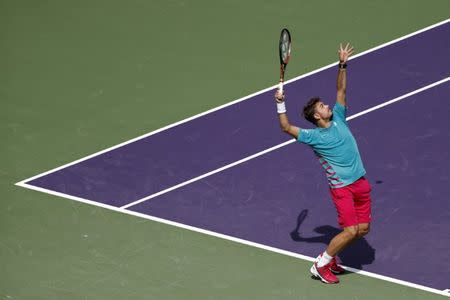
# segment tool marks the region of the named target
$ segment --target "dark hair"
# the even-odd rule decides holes
[[[307,120],[315,125],[317,125],[317,121],[314,116],[315,112],[315,107],[317,103],[321,101],[321,98],[319,97],[314,97],[310,99],[304,107],[303,110],[303,115],[305,118]]]

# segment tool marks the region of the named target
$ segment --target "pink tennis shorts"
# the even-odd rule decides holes
[[[338,220],[339,224],[342,228],[356,225],[362,223],[370,223],[371,219],[371,196],[370,198],[371,187],[368,181],[365,177],[362,177],[350,185],[339,188],[330,188],[330,192],[338,214]]]

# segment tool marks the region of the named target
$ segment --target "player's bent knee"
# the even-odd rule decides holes
[[[370,224],[359,224],[358,227],[358,236],[361,237],[365,236],[366,235],[370,232]]]
[[[355,238],[358,236],[358,226],[348,226],[350,227],[345,227],[344,230],[350,238],[354,239]]]

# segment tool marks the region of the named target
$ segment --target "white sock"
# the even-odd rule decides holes
[[[330,263],[333,258],[333,257],[329,255],[326,251],[324,251],[317,264],[318,267],[322,267]]]

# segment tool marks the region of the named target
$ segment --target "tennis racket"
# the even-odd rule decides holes
[[[279,89],[282,94],[283,91],[283,86],[285,71],[291,55],[291,36],[288,30],[289,29],[283,28],[280,35],[279,43],[279,47],[280,69],[280,76]]]

